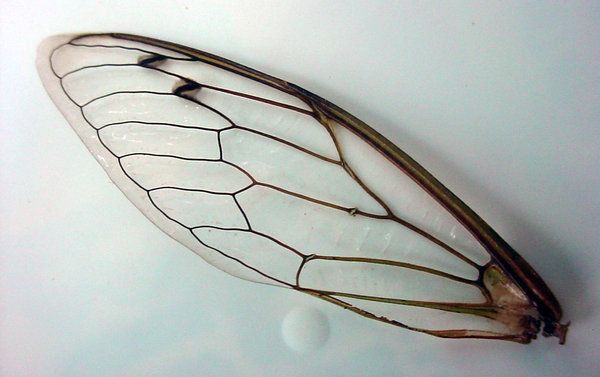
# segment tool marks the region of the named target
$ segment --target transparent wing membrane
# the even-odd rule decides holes
[[[370,318],[443,337],[474,337],[525,340],[523,327],[515,326],[514,314],[505,312],[496,299],[497,288],[521,290],[490,269],[490,256],[473,235],[426,191],[367,142],[340,123],[323,115],[310,101],[237,73],[183,51],[106,35],[87,36],[59,36],[46,40],[40,48],[38,67],[47,90],[83,141],[126,196],[157,226],[215,266],[230,274],[252,281],[287,287],[330,301]]]

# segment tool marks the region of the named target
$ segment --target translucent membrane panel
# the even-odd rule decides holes
[[[251,180],[240,170],[231,165],[215,161],[201,161],[185,160],[171,157],[140,155],[132,155],[121,159],[121,163],[126,173],[136,182],[146,189],[152,189],[166,186],[189,189],[198,189],[222,193],[231,193],[241,190],[251,184]]]
[[[127,123],[112,125],[103,128],[98,132],[102,142],[117,156],[122,156],[134,153],[144,153],[176,156],[184,158],[218,159],[220,155],[217,132],[199,129],[178,127],[170,125],[149,124],[128,122]]]
[[[469,232],[444,208],[417,184],[382,155],[374,152],[372,147],[344,127],[337,125],[335,131],[345,157],[357,174],[393,211],[397,216],[410,222],[457,249],[462,254],[482,265],[488,262],[490,257],[487,253]]]
[[[306,254],[332,255],[337,256],[379,258],[418,264],[427,267],[437,269],[469,279],[476,279],[479,273],[476,269],[432,242],[416,234],[402,225],[390,220],[370,218],[331,208],[267,188],[255,186],[237,195],[240,204],[246,214],[253,229],[266,233]]]
[[[227,115],[229,119],[238,126],[251,129],[261,133],[269,135],[334,160],[340,160],[332,139],[325,128],[310,115],[258,101],[230,94],[203,88],[195,98]]]
[[[155,123],[169,123],[177,125],[194,126],[212,129],[222,129],[231,125],[228,121],[213,111],[201,105],[171,94],[127,93],[116,93],[106,97],[100,98],[84,106],[83,111],[85,117],[93,127],[98,128],[117,122],[130,122],[137,121]]]
[[[350,208],[356,208],[369,212],[380,214],[385,214],[383,208],[358,185],[344,170],[340,165],[327,162],[272,139],[241,130],[233,129],[221,133],[225,159],[238,165],[245,169],[259,182],[270,185],[334,205]]]
[[[201,226],[211,226],[227,228],[247,228],[246,222],[232,195],[182,190],[178,189],[159,189],[150,192],[150,196],[155,206],[171,219],[176,221],[189,228]]]
[[[201,62],[191,62],[170,60],[166,60],[160,64],[160,68],[184,76],[202,84],[230,90],[243,93],[247,93],[258,97],[296,107],[310,111],[310,107],[300,99],[296,97],[261,83],[233,73],[223,69]]]
[[[63,85],[66,91],[77,104],[82,105],[92,100],[108,94],[123,91],[152,91],[157,92],[170,93],[180,80],[175,77],[166,75],[157,71],[135,65],[136,66],[109,66],[85,68],[79,71],[66,75],[63,79]]]
[[[349,261],[312,259],[305,264],[300,275],[300,287],[380,298],[386,298],[427,301],[485,303],[485,298],[476,286],[452,280],[448,278],[401,267],[381,264]]]
[[[209,245],[196,235],[197,229],[180,235],[177,233],[177,239],[201,257],[208,263],[217,268],[233,276],[250,281],[259,283],[279,286],[284,287],[289,287],[289,283],[267,275],[257,268],[247,263],[243,260],[231,256],[219,249]],[[186,241],[181,241],[183,239]]]
[[[132,64],[137,64],[140,57],[145,54],[137,51],[118,49],[96,48],[92,48],[84,46],[76,46],[68,44],[61,46],[54,50],[49,59],[52,64],[52,70],[59,76],[63,76],[70,72],[75,71],[84,67],[89,67],[103,65]]]
[[[183,54],[178,53],[171,50],[138,42],[125,40],[126,39],[118,39],[110,36],[102,35],[98,35],[94,36],[83,36],[75,39],[70,43],[77,45],[91,46],[93,48],[102,49],[100,48],[109,49],[114,49],[120,52],[127,51],[135,51],[144,54],[157,54],[176,59],[189,59],[189,57]]]
[[[295,284],[295,278],[297,270],[302,260],[302,258],[289,249],[284,247],[270,239],[250,232],[227,230],[223,230],[208,228],[199,228],[194,230],[195,235],[204,243],[221,251],[225,254],[231,257],[242,261],[248,265],[259,270],[266,275],[285,282],[291,285]],[[236,275],[245,279],[248,275],[248,269],[241,269]]]

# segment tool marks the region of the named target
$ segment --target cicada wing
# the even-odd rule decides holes
[[[319,106],[284,82],[220,58],[188,48],[139,37],[112,35],[69,35],[50,38],[42,43],[38,55],[38,69],[47,91],[81,139],[126,196],[158,227],[221,270],[245,279],[297,289],[351,309],[363,315],[420,331],[473,329],[455,336],[474,335],[499,338],[517,331],[485,314],[491,296],[482,286],[481,270],[491,258],[464,227],[424,190],[349,127],[323,114]]]

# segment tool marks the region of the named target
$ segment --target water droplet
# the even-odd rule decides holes
[[[329,325],[326,316],[320,311],[314,308],[298,307],[293,309],[287,314],[282,323],[282,336],[285,343],[289,348],[297,352],[303,353],[317,350],[325,343],[329,336]]]

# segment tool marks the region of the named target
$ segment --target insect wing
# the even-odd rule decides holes
[[[126,196],[158,227],[221,270],[244,279],[296,289],[352,310],[364,316],[438,336],[495,338],[528,341],[536,325],[515,324],[515,319],[499,319],[494,295],[485,280],[514,291],[510,297],[513,305],[532,306],[525,294],[498,269],[484,273],[491,259],[489,253],[454,216],[412,179],[346,123],[327,114],[324,107],[298,87],[218,57],[165,42],[115,35],[54,36],[41,44],[38,56],[38,71],[49,94],[81,139]]]

